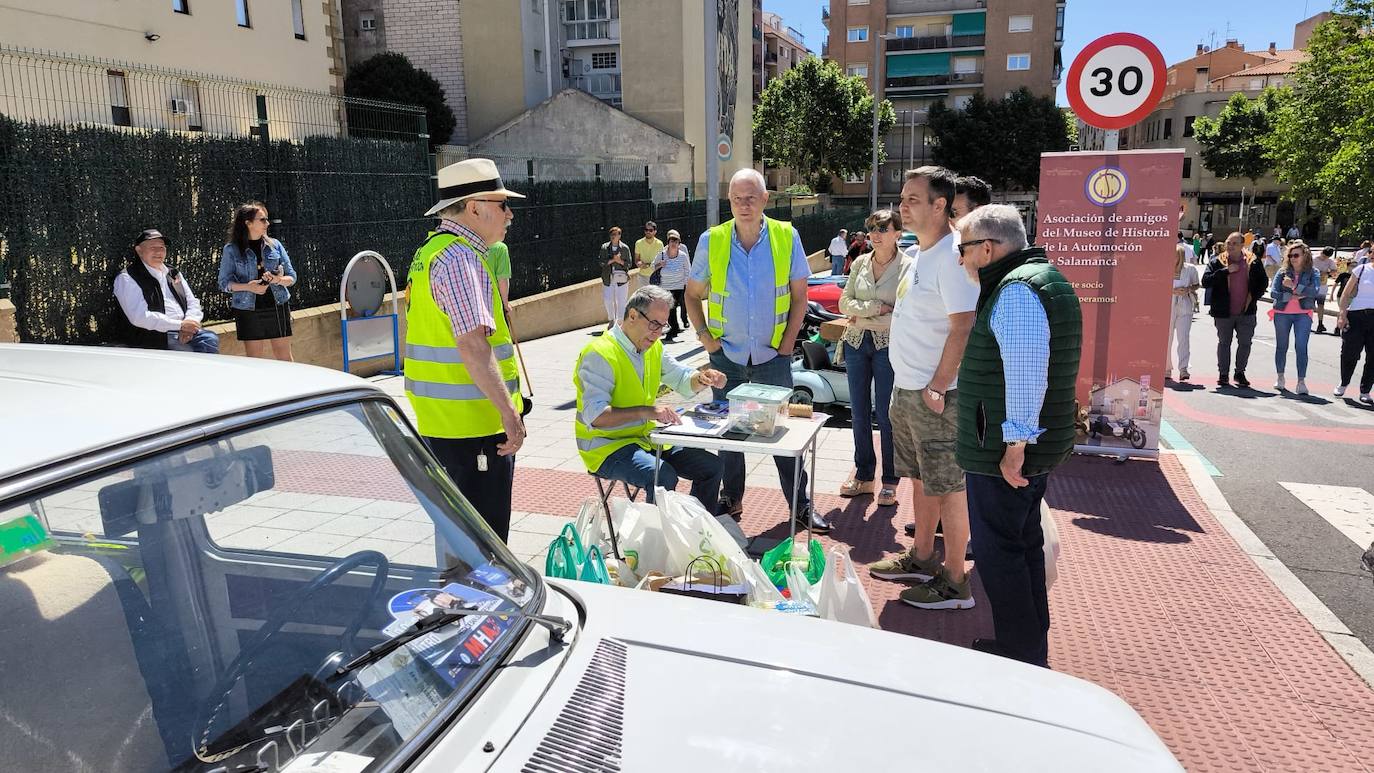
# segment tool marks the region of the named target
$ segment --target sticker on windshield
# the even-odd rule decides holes
[[[48,534],[41,521],[33,514],[28,514],[0,524],[0,566],[5,566],[37,552],[48,550],[54,546],[55,542],[49,538]]]
[[[329,752],[305,753],[294,758],[282,769],[280,773],[363,773],[375,758],[341,751],[327,751]]]

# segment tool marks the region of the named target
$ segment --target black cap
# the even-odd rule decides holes
[[[146,241],[154,239],[159,239],[163,240],[165,245],[170,248],[170,240],[166,237],[157,229],[146,229],[138,235],[133,244],[137,246]]]

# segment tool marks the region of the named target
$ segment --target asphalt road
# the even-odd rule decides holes
[[[1309,346],[1308,397],[1292,394],[1296,374],[1295,356],[1290,345],[1286,369],[1288,393],[1275,392],[1274,329],[1267,316],[1269,306],[1262,303],[1248,371],[1252,389],[1216,388],[1216,332],[1205,310],[1195,316],[1192,331],[1191,383],[1166,386],[1164,420],[1211,463],[1221,475],[1215,479],[1233,509],[1288,568],[1367,645],[1374,647],[1374,578],[1361,570],[1359,560],[1364,548],[1334,524],[1344,521],[1347,531],[1360,532],[1351,522],[1374,523],[1374,410],[1356,403],[1357,383],[1352,385],[1344,399],[1333,398],[1332,389],[1339,381],[1339,337],[1313,334]],[[1344,488],[1300,488],[1306,499],[1301,499],[1282,483]],[[1209,590],[1200,587],[1194,591],[1205,598]]]

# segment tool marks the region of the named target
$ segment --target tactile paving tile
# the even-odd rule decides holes
[[[1358,758],[1336,738],[1307,706],[1299,701],[1267,697],[1261,701],[1248,694],[1213,690],[1212,696],[1220,710],[1227,715],[1249,749],[1266,771],[1341,771],[1360,770],[1362,766]]]
[[[1238,773],[1264,770],[1237,729],[1229,720],[1204,686],[1127,673],[1118,673],[1118,693],[1141,714],[1190,773]]]

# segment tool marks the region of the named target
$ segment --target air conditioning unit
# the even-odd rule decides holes
[[[188,100],[179,98],[170,98],[170,110],[173,115],[187,115],[190,113]]]

